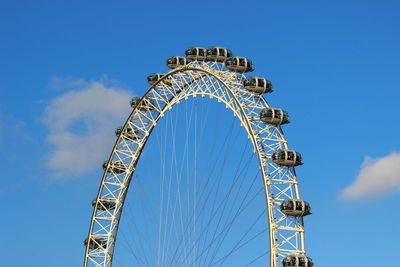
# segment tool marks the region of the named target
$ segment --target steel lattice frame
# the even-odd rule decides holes
[[[243,88],[243,81],[244,75],[227,70],[222,63],[193,61],[187,65],[173,69],[147,91],[140,103],[136,105],[125,123],[122,133],[128,128],[132,130],[139,129],[144,135],[140,138],[133,140],[119,136],[108,161],[114,160],[122,162],[126,171],[119,174],[111,171],[109,163],[103,175],[91,221],[88,237],[89,242],[97,243],[94,237],[107,239],[106,246],[95,249],[86,248],[84,266],[111,266],[113,257],[119,222],[127,192],[134,172],[142,151],[154,127],[167,110],[171,109],[173,105],[190,97],[200,96],[214,98],[223,103],[240,119],[241,125],[245,128],[257,154],[262,175],[268,213],[270,257],[270,267],[277,267],[284,256],[291,255],[305,255],[304,226],[302,217],[285,216],[280,210],[280,205],[284,199],[300,199],[297,177],[293,167],[283,167],[272,162],[271,155],[276,149],[289,149],[281,127],[261,122],[259,116],[260,110],[270,107],[262,95],[255,94]],[[113,199],[116,203],[115,209],[110,210],[98,209],[99,199],[103,197]],[[150,110],[139,109],[145,97],[152,102],[154,109]]]

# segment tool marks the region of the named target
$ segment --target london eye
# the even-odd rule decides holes
[[[310,204],[301,198],[295,167],[304,164],[301,154],[289,146],[281,126],[290,123],[289,113],[283,109],[269,104],[265,96],[273,92],[272,83],[266,78],[246,74],[255,70],[252,61],[244,57],[236,56],[228,49],[221,47],[189,47],[184,56],[169,57],[166,62],[169,72],[150,74],[147,78],[150,87],[142,97],[134,97],[130,102],[133,110],[122,126],[116,129],[117,140],[108,159],[102,166],[104,170],[97,196],[92,202],[93,210],[88,235],[84,241],[85,249],[84,266],[233,266],[310,267],[314,266],[313,260],[306,255],[304,217],[312,213]],[[246,139],[239,142],[214,113],[210,117],[209,101],[229,110],[233,121],[232,130],[235,126]],[[199,151],[205,128],[220,132],[221,136],[207,138],[219,143],[222,153],[211,144],[207,155]],[[161,163],[149,169],[147,173],[159,171],[156,179],[149,183],[151,174],[138,176],[139,168],[147,161],[151,167],[154,158],[151,153],[158,153]],[[126,250],[131,252],[131,261],[117,252],[124,247],[118,243],[126,242]],[[143,199],[136,198],[128,203],[129,194],[143,195]],[[146,148],[151,146],[158,138],[158,148],[147,152]],[[141,207],[129,215],[129,205],[136,205]],[[236,162],[226,163],[232,154],[236,155]],[[135,221],[131,226],[123,220],[130,217]],[[150,216],[149,221],[138,222],[134,220]],[[131,232],[131,243],[122,231]],[[212,125],[207,126],[207,119],[214,120]],[[239,145],[243,150],[235,150],[234,145]],[[223,135],[226,131],[230,134],[229,138]],[[226,130],[219,131],[219,125]],[[148,229],[155,230],[147,234]],[[166,132],[157,133],[158,129]]]

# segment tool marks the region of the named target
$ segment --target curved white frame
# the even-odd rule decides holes
[[[140,101],[134,108],[124,125],[124,130],[127,128],[138,129],[143,133],[143,137],[135,140],[130,140],[119,136],[116,142],[109,159],[121,161],[128,171],[120,174],[108,172],[109,164],[103,175],[92,216],[88,237],[91,242],[96,242],[94,237],[107,239],[106,248],[92,249],[86,248],[84,266],[111,266],[121,213],[129,185],[142,151],[154,127],[167,110],[184,99],[198,96],[214,98],[223,103],[240,119],[241,125],[245,128],[257,154],[262,175],[268,213],[270,253],[270,266],[275,267],[279,266],[282,258],[288,255],[305,255],[304,226],[303,217],[288,217],[280,211],[280,203],[285,199],[300,199],[297,177],[294,168],[281,166],[272,162],[271,155],[276,149],[288,149],[287,142],[280,126],[266,124],[260,121],[259,112],[264,108],[270,107],[262,95],[256,94],[244,89],[242,83],[244,75],[226,70],[223,63],[194,61],[184,66],[176,68],[165,74],[161,80],[151,86]],[[115,209],[111,210],[96,209],[100,197],[112,198],[116,203]],[[142,110],[138,109],[144,98],[151,100],[154,106],[154,110]],[[168,85],[162,82],[168,78]]]

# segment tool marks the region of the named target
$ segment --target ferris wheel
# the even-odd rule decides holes
[[[143,161],[149,160],[150,156],[143,152],[155,131],[161,124],[172,108],[178,108],[184,102],[197,97],[214,99],[222,103],[233,114],[238,126],[250,141],[249,145],[253,151],[244,153],[252,154],[256,163],[256,173],[255,180],[261,184],[257,192],[263,196],[257,202],[263,207],[262,213],[265,217],[258,216],[256,220],[265,227],[266,238],[261,245],[264,250],[263,254],[247,263],[227,264],[227,259],[256,237],[243,238],[254,225],[247,218],[246,211],[251,198],[242,184],[236,183],[237,195],[233,196],[233,204],[222,197],[221,189],[213,189],[212,184],[207,184],[200,190],[195,186],[202,182],[200,177],[193,179],[198,171],[188,173],[187,183],[194,182],[194,186],[188,185],[184,194],[178,189],[171,189],[167,196],[162,194],[159,201],[170,202],[171,194],[182,194],[186,198],[175,203],[173,208],[167,209],[162,205],[158,208],[160,213],[158,240],[158,248],[153,249],[151,243],[140,251],[132,252],[137,263],[128,263],[127,266],[249,266],[263,256],[265,260],[257,266],[284,267],[314,267],[312,259],[306,256],[304,225],[303,217],[311,214],[311,208],[308,202],[301,200],[295,167],[303,164],[301,154],[290,148],[280,126],[291,122],[288,113],[283,109],[271,107],[262,95],[273,92],[271,82],[264,77],[247,77],[243,74],[254,70],[252,61],[244,57],[234,56],[230,50],[222,47],[191,47],[186,50],[186,57],[177,56],[169,57],[166,63],[171,70],[165,74],[155,73],[148,76],[147,81],[151,86],[142,97],[134,97],[130,103],[133,109],[124,125],[116,130],[117,140],[108,159],[103,165],[104,172],[97,196],[92,202],[93,212],[88,235],[84,242],[85,248],[84,266],[101,266],[106,267],[116,264],[118,250],[117,233],[121,232],[122,209],[126,210],[128,187],[135,187],[136,179],[135,173]],[[167,220],[172,228],[162,226],[161,217],[175,212],[181,205],[187,205],[180,214],[179,220],[174,217]],[[238,216],[246,217],[237,225],[234,237],[241,237],[237,243],[233,238],[229,239],[228,232]],[[216,227],[223,230],[213,233],[202,245],[198,245],[207,226],[207,232]],[[139,256],[146,251],[154,251],[152,260],[141,260]],[[235,205],[239,206],[238,212],[232,211],[233,216],[228,218],[226,210]],[[226,195],[233,195],[232,188],[218,180],[217,185],[222,184],[219,188],[230,188]],[[175,245],[165,245],[164,252],[160,253],[160,247],[168,240],[175,240]],[[144,224],[142,228],[137,227],[134,235],[141,239],[140,234],[148,224]],[[225,242],[232,246],[226,249],[227,253],[219,255],[217,251],[225,249]],[[172,230],[175,225],[175,220],[182,223],[179,230]],[[169,188],[180,185],[181,180],[169,183]],[[209,218],[202,223],[199,218],[207,212]],[[154,201],[152,192],[147,198],[146,202]],[[243,196],[244,202],[238,201],[240,192]],[[220,222],[223,216],[227,216],[226,223]],[[196,165],[199,160],[196,155],[193,160]],[[165,163],[166,153],[160,156]],[[215,218],[218,213],[222,214],[220,219]],[[245,257],[246,252],[240,255],[241,259]],[[214,200],[208,195],[215,194]],[[135,211],[136,218],[141,216]],[[184,154],[188,154],[186,145]],[[247,249],[248,253],[255,249]],[[210,252],[213,247],[216,252]],[[199,104],[192,105],[196,108]]]

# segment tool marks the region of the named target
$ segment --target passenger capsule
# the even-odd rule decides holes
[[[265,123],[277,125],[280,125],[290,123],[290,118],[287,112],[281,109],[277,108],[264,108],[260,113],[260,120]]]
[[[208,61],[212,61],[223,62],[228,58],[233,56],[232,52],[229,49],[221,47],[211,47],[207,49],[207,53],[206,60]]]
[[[286,256],[282,261],[282,266],[285,267],[313,267],[314,265],[314,264],[311,258],[307,257],[304,255],[288,255],[290,256]]]
[[[107,239],[103,238],[93,235],[88,242],[88,238],[87,237],[84,241],[84,245],[88,247],[90,249],[105,249],[107,246]]]
[[[236,72],[242,73],[254,71],[253,65],[251,60],[248,59],[243,57],[239,57],[235,56],[237,57],[232,57],[228,58],[225,62],[226,67],[230,70]]]
[[[143,136],[139,130],[137,129],[133,129],[129,127],[128,127],[124,130],[123,126],[119,127],[118,127],[115,132],[115,133],[118,138],[121,134],[123,136],[121,137],[125,139],[136,140],[142,138]]]
[[[264,78],[260,77],[249,77],[244,80],[243,85],[246,89],[252,92],[259,94],[269,93],[273,91],[272,88],[272,83],[268,80]]]
[[[110,163],[107,161],[105,161],[102,166],[104,171],[106,170],[108,171],[106,172],[111,172],[116,174],[120,174],[126,172],[127,168],[126,167],[123,163],[124,162],[118,161],[111,161]],[[107,169],[107,165],[109,165],[109,168]]]
[[[155,109],[155,105],[154,102],[146,97],[142,102],[138,108],[137,109],[144,111],[154,110]],[[131,107],[134,108],[137,106],[140,101],[141,101],[142,97],[133,97],[130,102]]]
[[[302,201],[304,200],[294,199],[288,199],[286,200],[285,200],[281,203],[280,208],[281,212],[288,216],[298,216],[296,217],[306,216],[311,214],[311,208],[308,202]]]
[[[147,82],[151,85],[152,85],[159,81],[164,75],[165,74],[157,73],[153,73],[148,76],[147,77]],[[170,79],[166,78],[167,79],[162,79],[164,80],[160,83],[170,86],[171,86],[172,83],[171,83]]]
[[[92,201],[92,206],[95,207],[100,210],[111,210],[115,209],[116,205],[116,201],[115,200],[110,198],[100,197],[97,202],[97,198]],[[96,204],[97,203],[97,206]]]
[[[186,57],[176,56],[171,56],[173,57],[169,57],[166,62],[167,66],[172,69],[176,68],[180,66],[183,66],[189,63],[187,58]]]
[[[190,60],[205,61],[206,59],[207,53],[207,49],[202,47],[191,47],[187,49],[186,49],[185,53],[187,58],[192,59]]]
[[[272,161],[277,164],[283,166],[292,167],[296,166],[301,165],[303,164],[302,159],[302,157],[300,153],[293,150],[284,149],[280,149],[275,151],[274,151],[272,155]]]

